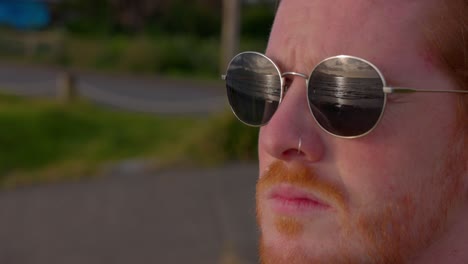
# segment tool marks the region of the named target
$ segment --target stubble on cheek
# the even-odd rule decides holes
[[[462,171],[457,164],[461,164],[456,158],[457,152],[451,155],[447,155],[447,161],[441,167],[434,169],[435,173],[420,183],[415,182],[408,184],[413,189],[408,189],[401,197],[381,206],[373,211],[364,213],[355,218],[355,221],[351,222],[349,228],[352,228],[358,232],[367,250],[366,254],[369,258],[371,263],[404,263],[417,258],[421,253],[441,236],[447,227],[449,216],[452,210],[458,206],[457,202],[460,198],[462,191],[460,187],[462,185],[460,176]]]

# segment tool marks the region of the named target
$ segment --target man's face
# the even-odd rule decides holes
[[[353,139],[341,139],[328,134],[320,129],[311,115],[307,104],[305,81],[301,78],[291,77],[287,94],[270,122],[261,129],[259,143],[260,177],[257,187],[257,212],[261,233],[260,253],[263,263],[400,263],[423,254],[453,222],[466,200],[461,198],[466,189],[466,151],[455,137],[456,95],[419,93],[410,95],[389,95],[385,113],[376,129],[364,137]],[[427,47],[422,29],[429,12],[435,9],[433,1],[333,1],[283,0],[276,17],[266,54],[278,64],[282,71],[292,71],[309,74],[316,64],[327,57],[343,54],[357,56],[372,62],[382,71],[388,85],[427,89],[457,89],[447,76],[440,71],[436,61]]]

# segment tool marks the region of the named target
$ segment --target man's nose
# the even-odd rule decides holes
[[[325,145],[323,139],[326,135],[318,126],[310,112],[307,96],[306,81],[306,77],[294,74],[282,75],[289,79],[287,91],[284,96],[276,112],[271,119],[268,124],[261,128],[259,142],[259,151],[279,159],[286,161],[296,159],[301,159],[308,162],[316,162],[323,158],[325,150]]]

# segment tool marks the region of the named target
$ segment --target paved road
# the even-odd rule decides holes
[[[254,218],[254,188],[257,171],[256,165],[237,163],[218,168],[208,169],[197,169],[183,168],[167,170],[156,173],[125,173],[81,182],[25,188],[12,191],[0,192],[0,263],[30,264],[165,263],[175,263],[207,264],[211,263],[232,264],[249,264],[257,262],[256,248],[257,234]]]
[[[121,74],[99,74],[87,72],[75,72],[80,95],[97,103],[129,110],[153,113],[180,114],[205,114],[220,111],[227,107],[227,102],[224,87],[221,81],[193,81],[169,79],[158,77],[137,77]],[[45,67],[21,66],[12,64],[0,63],[0,90],[20,95],[53,97],[57,95],[56,83],[63,71],[59,68]]]

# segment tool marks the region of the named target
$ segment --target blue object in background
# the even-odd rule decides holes
[[[0,0],[0,24],[8,25],[18,29],[37,29],[45,27],[49,24],[51,19],[49,10],[46,4],[43,2],[32,0],[9,0],[11,1],[4,0]]]

